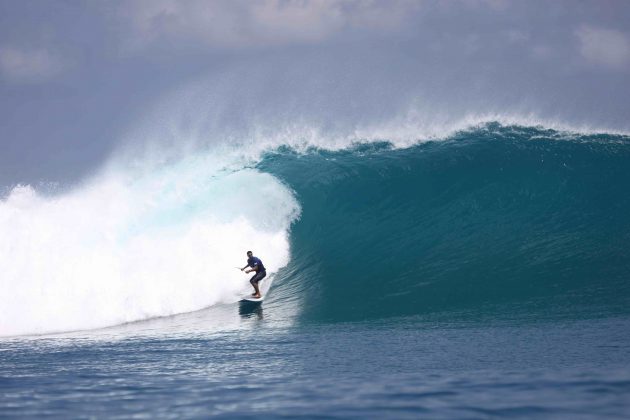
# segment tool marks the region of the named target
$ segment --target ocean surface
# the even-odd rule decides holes
[[[624,134],[571,132],[491,122],[403,146],[385,138],[334,145],[284,143],[262,148],[257,155],[244,155],[241,147],[223,147],[128,165],[116,160],[82,184],[67,188],[20,185],[7,189],[0,206],[0,417],[224,418],[566,418],[630,418],[630,137]],[[263,283],[267,296],[263,304],[238,303],[250,290],[248,277],[234,267],[243,267],[249,249],[267,265],[269,276]]]

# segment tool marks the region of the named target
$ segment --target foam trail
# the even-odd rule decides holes
[[[233,267],[242,264],[247,249],[264,251],[266,266],[271,274],[287,264],[289,257],[288,228],[299,212],[299,207],[289,189],[271,176],[251,169],[225,171],[215,158],[197,155],[145,172],[128,172],[110,169],[69,193],[56,197],[44,197],[29,186],[17,186],[0,204],[0,336],[15,335],[97,328],[137,320],[197,310],[219,302],[233,302],[249,288],[247,277]]]

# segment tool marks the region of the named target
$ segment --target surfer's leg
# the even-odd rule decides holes
[[[250,282],[254,288],[255,292],[252,296],[257,298],[261,297],[260,292],[258,285],[258,281],[260,280],[260,276],[258,275],[261,273],[256,273],[250,280]]]

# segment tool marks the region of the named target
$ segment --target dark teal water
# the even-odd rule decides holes
[[[389,418],[628,418],[630,409],[630,137],[603,135],[580,136],[533,128],[490,125],[449,138],[395,151],[385,142],[335,152],[316,150],[300,154],[284,148],[268,154],[258,166],[292,187],[303,209],[291,232],[292,261],[278,275],[264,305],[221,305],[190,313],[98,330],[34,337],[3,338],[0,342],[0,417],[107,417],[190,418],[214,416],[235,418],[318,417]]]
[[[547,130],[489,125],[483,129],[462,133],[448,141],[434,142],[403,150],[392,150],[384,143],[338,152],[315,151],[304,156],[285,151],[268,157],[260,167],[276,175],[294,189],[303,208],[303,215],[292,231],[293,258],[285,284],[294,293],[307,293],[312,297],[302,313],[301,321],[346,321],[410,315],[465,312],[500,317],[518,312],[525,316],[544,317],[548,315],[581,318],[604,315],[629,314],[630,293],[630,138],[617,136],[569,136]]]

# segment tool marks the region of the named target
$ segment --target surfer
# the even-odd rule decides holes
[[[264,266],[261,260],[253,255],[252,251],[247,251],[248,260],[247,261],[247,265],[242,268],[241,267],[241,271],[245,270],[245,273],[256,272],[256,273],[250,280],[250,282],[254,288],[255,293],[251,295],[255,298],[260,298],[261,296],[260,291],[258,286],[258,282],[263,279],[266,275],[266,271]]]

